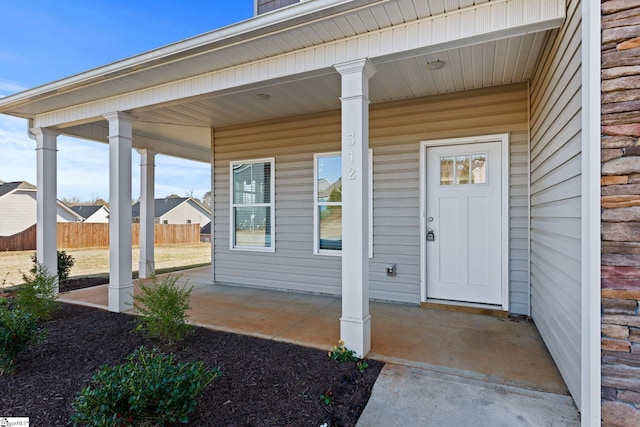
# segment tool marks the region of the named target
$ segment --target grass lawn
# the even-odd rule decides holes
[[[211,259],[210,250],[210,243],[195,243],[195,244],[155,246],[155,261],[157,270],[193,266],[209,263]],[[105,274],[109,273],[109,248],[92,248],[90,249],[75,249],[64,251],[74,257],[75,263],[71,270],[70,277]],[[36,251],[22,251],[18,252],[0,252],[0,286],[10,286],[22,283],[22,272],[28,272],[32,266],[31,257]],[[134,271],[138,271],[139,257],[139,249],[134,246],[132,265]]]

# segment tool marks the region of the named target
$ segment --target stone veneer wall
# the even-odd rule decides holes
[[[602,235],[602,417],[604,425],[629,426],[640,426],[640,318],[638,305],[640,298],[640,0],[612,0],[601,2],[602,42],[601,74],[602,78],[602,139],[602,175],[601,179]]]

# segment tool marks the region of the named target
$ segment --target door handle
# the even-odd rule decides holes
[[[427,230],[426,240],[429,241],[435,241],[435,237],[433,229],[429,228]]]

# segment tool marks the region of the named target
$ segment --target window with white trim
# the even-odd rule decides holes
[[[341,255],[342,241],[342,161],[340,152],[314,154],[314,254]],[[373,206],[372,196],[373,154],[370,148],[369,156],[369,258],[373,257]]]
[[[328,253],[340,254],[342,247],[342,189],[341,166],[341,153],[318,154],[314,155],[315,175],[315,186],[314,190],[315,210],[314,219],[315,227],[315,253]]]
[[[231,162],[230,166],[231,194],[231,222],[230,233],[231,249],[236,249],[262,251],[274,251],[274,181],[274,166],[275,160],[271,158],[236,162]]]

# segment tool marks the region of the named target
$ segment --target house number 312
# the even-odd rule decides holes
[[[355,180],[356,178],[357,172],[355,168],[352,167],[347,170],[347,176],[349,180]],[[352,146],[354,146],[356,142],[355,137],[356,133],[351,133],[347,135],[347,145]],[[349,150],[349,163],[354,163],[354,155],[353,150]]]

